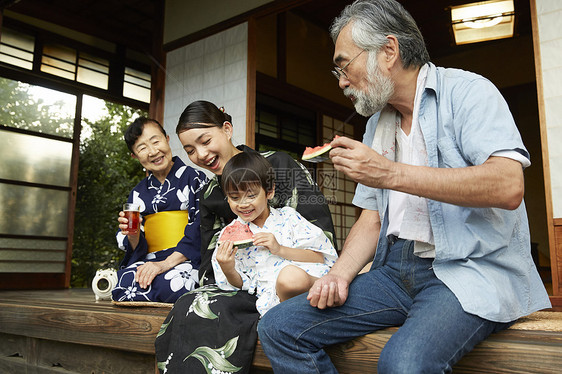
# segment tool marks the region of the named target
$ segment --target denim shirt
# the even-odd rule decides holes
[[[436,252],[433,268],[436,275],[456,296],[465,311],[496,322],[508,322],[541,309],[551,307],[549,298],[531,257],[528,221],[524,202],[515,210],[464,207],[427,199]],[[441,168],[460,168],[482,164],[496,151],[513,150],[529,158],[507,104],[495,86],[482,76],[461,70],[436,67],[430,63],[425,89],[420,103],[419,121],[424,137],[430,167]],[[368,187],[358,184],[353,202],[357,207],[378,211],[381,219],[381,228],[373,268],[382,266],[389,247],[385,235],[388,225],[388,190]],[[369,119],[362,142],[371,147],[380,112]]]

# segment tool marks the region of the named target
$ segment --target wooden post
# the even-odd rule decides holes
[[[164,114],[165,70],[166,68],[166,56],[163,47],[164,12],[164,2],[159,2],[155,9],[158,13],[156,18],[158,27],[156,29],[152,39],[152,49],[150,53],[152,57],[151,72],[151,97],[149,109],[149,117],[158,120],[163,126]]]
[[[256,101],[256,80],[257,58],[257,38],[256,34],[257,30],[256,22],[254,18],[250,17],[247,22],[248,26],[248,40],[247,63],[247,83],[246,106],[246,129],[245,144],[251,148],[255,148],[255,123]]]
[[[562,219],[554,219],[552,197],[547,135],[547,128],[545,107],[544,100],[544,93],[541,58],[538,21],[536,5],[536,0],[530,0],[530,6],[536,77],[541,143],[544,177],[546,208],[548,231],[553,293],[551,300],[553,304],[562,307],[562,294],[561,296],[562,284]]]

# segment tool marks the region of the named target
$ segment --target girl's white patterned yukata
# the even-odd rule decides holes
[[[238,218],[226,227],[237,221],[249,225],[250,230],[255,234],[262,232],[269,232],[274,234],[275,238],[280,245],[292,248],[306,249],[324,253],[324,263],[300,262],[292,261],[273,254],[266,248],[262,246],[254,246],[238,249],[235,256],[235,268],[240,275],[243,281],[242,289],[258,297],[256,306],[261,316],[274,306],[281,303],[276,293],[276,282],[278,274],[285,266],[294,265],[304,270],[311,276],[320,277],[326,274],[335,262],[337,254],[331,242],[320,228],[311,223],[299,214],[295,209],[288,207],[277,209],[270,207],[270,213],[262,228],[252,223],[248,223]],[[212,257],[213,268],[217,285],[222,289],[229,290],[237,289],[228,282],[216,258],[218,244]]]

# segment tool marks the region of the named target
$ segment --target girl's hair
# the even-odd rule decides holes
[[[330,29],[331,35],[334,43],[344,27],[352,22],[352,39],[357,46],[371,52],[377,52],[388,42],[386,37],[393,34],[398,40],[401,60],[404,68],[412,66],[421,66],[430,61],[423,37],[412,16],[405,10],[401,4],[394,0],[358,0],[344,8],[340,16],[335,19]]]
[[[274,189],[275,178],[272,166],[266,158],[257,152],[241,152],[232,157],[224,166],[221,179],[222,188],[225,194],[238,191],[246,191],[252,188],[259,187],[263,188],[267,193]]]
[[[134,145],[139,137],[141,136],[145,125],[149,123],[153,123],[156,124],[164,135],[165,137],[167,134],[163,127],[157,120],[144,117],[138,117],[133,123],[129,125],[125,131],[124,136],[125,141],[129,150],[133,153],[135,153],[133,150]]]
[[[224,111],[224,108],[217,108],[217,106],[210,102],[201,100],[193,102],[186,107],[179,119],[176,129],[176,134],[179,134],[190,129],[216,127],[222,128],[225,121],[232,123],[232,117]]]

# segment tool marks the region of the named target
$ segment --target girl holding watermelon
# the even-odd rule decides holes
[[[225,164],[234,156],[242,152],[257,153],[245,145],[234,145],[232,141],[233,131],[232,116],[208,101],[196,101],[188,105],[180,117],[176,131],[187,155],[194,164],[214,174],[200,194],[201,244],[200,287],[180,298],[165,321],[155,343],[159,369],[168,373],[207,373],[206,369],[217,356],[213,353],[217,347],[222,347],[219,353],[221,368],[229,368],[229,372],[248,373],[250,369],[257,337],[256,326],[260,315],[256,308],[256,296],[242,290],[224,291],[216,285],[211,260],[221,229],[238,217],[231,210],[221,186],[221,178]],[[270,151],[262,154],[272,166],[278,184],[270,203],[273,208],[291,207],[321,230],[335,244],[334,230],[331,215],[325,198],[305,167],[283,152]]]
[[[230,208],[239,217],[222,230],[212,261],[217,285],[224,290],[242,289],[257,295],[257,308],[261,315],[280,302],[308,291],[316,279],[327,273],[337,257],[335,249],[322,230],[305,219],[291,207],[277,209],[269,207],[268,201],[273,198],[275,190],[274,178],[270,163],[261,154],[241,152],[230,159],[224,167],[221,186],[226,195]],[[249,247],[235,246],[232,234],[227,230],[232,227],[250,230],[250,237],[253,241]]]

